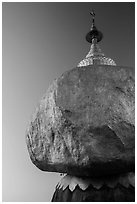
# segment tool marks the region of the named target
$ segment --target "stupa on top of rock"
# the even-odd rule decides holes
[[[29,154],[33,164],[43,171],[58,172],[66,174],[57,185],[52,201],[89,202],[118,202],[135,201],[134,177],[135,163],[135,110],[135,93],[134,68],[121,66],[117,66],[113,60],[105,56],[99,47],[98,42],[102,39],[103,35],[95,26],[95,15],[92,11],[92,26],[90,32],[86,35],[86,39],[91,45],[90,51],[84,59],[74,68],[62,74],[58,79],[54,80],[45,94],[42,98],[34,113],[27,130],[26,138]]]
[[[86,66],[91,65],[109,65],[116,66],[116,64],[113,59],[106,57],[102,51],[101,50],[98,44],[98,42],[100,42],[102,40],[103,36],[102,32],[98,31],[95,25],[95,14],[93,10],[92,12],[89,13],[92,15],[92,23],[91,30],[87,33],[86,38],[86,39],[90,44],[91,42],[91,46],[90,50],[86,56],[85,59],[82,60],[78,65],[78,67]]]

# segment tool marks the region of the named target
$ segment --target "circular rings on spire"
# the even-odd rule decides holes
[[[98,43],[99,42],[102,40],[103,36],[102,32],[98,31],[94,25],[93,29],[92,29],[88,32],[86,36],[86,40],[90,43],[92,43],[92,40],[96,38]]]
[[[95,25],[95,13],[93,9],[90,13],[92,17],[92,23],[91,30],[87,33],[86,38],[86,40],[90,43],[92,43],[92,40],[96,38],[98,43],[100,41],[101,41],[103,37],[103,36],[102,32],[98,31]]]

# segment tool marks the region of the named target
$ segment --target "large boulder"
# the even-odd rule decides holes
[[[90,176],[101,176],[126,172],[134,170],[134,143],[135,145],[134,123],[134,69],[128,67],[97,65],[92,65],[85,67],[77,67],[62,74],[62,76],[54,81],[40,102],[34,114],[27,130],[27,144],[31,160],[38,168],[44,171],[50,171],[67,173],[71,175]]]

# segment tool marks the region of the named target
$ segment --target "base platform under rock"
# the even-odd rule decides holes
[[[135,185],[135,180],[134,173],[129,173],[129,174],[107,178],[93,179],[88,178],[86,179],[75,177],[73,177],[68,175],[66,176],[62,179],[61,180],[57,186],[52,199],[52,202],[134,202],[135,200],[135,188],[134,183]]]
[[[56,189],[52,199],[52,202],[135,202],[135,189],[132,187],[126,188],[120,185],[119,184],[116,188],[112,189],[108,187],[104,186],[99,190],[95,189],[91,186],[86,190],[85,191],[81,190],[78,186],[73,192],[70,191],[68,187],[63,191],[62,189]]]

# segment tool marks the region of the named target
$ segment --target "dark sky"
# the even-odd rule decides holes
[[[117,65],[130,66],[134,66],[135,62],[135,52],[134,48],[135,40],[135,12],[134,3],[69,3],[23,3],[14,3],[4,2],[2,8],[2,50],[3,70],[2,74],[3,78],[3,151],[3,201],[9,201],[13,202],[18,201],[41,201],[45,202],[50,200],[54,191],[54,188],[60,178],[58,174],[43,172],[37,169],[30,161],[25,142],[25,133],[28,122],[38,102],[47,89],[50,83],[64,72],[74,67],[85,57],[89,50],[90,44],[85,39],[85,35],[90,29],[92,20],[89,12],[94,8],[96,15],[95,21],[97,28],[103,32],[104,36],[103,40],[99,43],[102,50],[107,56],[115,60]]]

